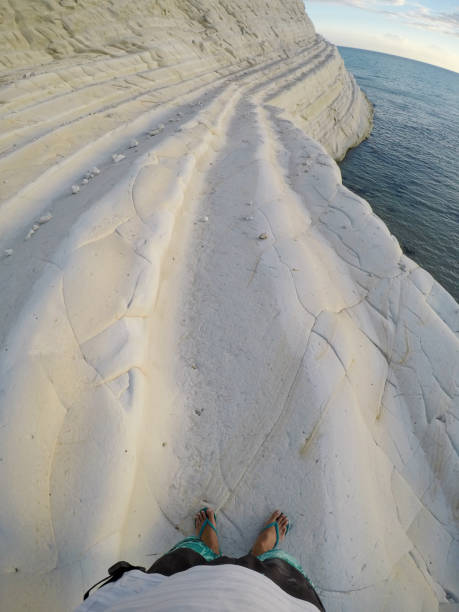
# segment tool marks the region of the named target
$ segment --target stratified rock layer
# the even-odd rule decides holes
[[[1,609],[64,610],[77,604],[83,591],[106,573],[106,568],[121,557],[146,566],[191,530],[191,515],[205,503],[217,507],[223,548],[229,555],[243,554],[272,508],[282,507],[294,525],[286,544],[312,577],[329,612],[362,610],[447,611],[459,598],[456,500],[458,487],[458,305],[427,273],[410,261],[367,203],[342,186],[336,160],[368,133],[372,111],[333,47],[316,35],[299,2],[199,2],[130,3],[125,10],[70,2],[18,3],[2,9],[9,47],[3,57],[1,137],[0,280],[2,295],[0,382],[2,503],[0,511]]]

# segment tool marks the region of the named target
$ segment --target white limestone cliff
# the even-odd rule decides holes
[[[5,48],[2,72],[0,250],[1,321],[0,326],[0,473],[3,504],[0,509],[0,609],[72,610],[86,588],[105,575],[107,566],[122,558],[147,566],[191,529],[191,513],[205,501],[218,507],[223,548],[229,555],[243,554],[268,512],[279,505],[290,515],[293,525],[285,547],[304,564],[328,610],[452,611],[459,600],[457,515],[458,473],[458,304],[424,271],[408,258],[369,205],[344,187],[335,161],[368,134],[372,110],[333,46],[317,35],[299,2],[131,2],[126,8],[65,0],[45,3],[16,2],[2,8]]]

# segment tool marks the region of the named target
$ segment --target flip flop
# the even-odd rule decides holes
[[[207,517],[205,521],[203,523],[200,530],[198,537],[201,539],[202,534],[206,526],[208,525],[214,530],[218,537],[218,533],[216,527],[210,521],[207,513],[208,507],[204,507],[199,510],[199,512],[205,511]],[[217,518],[215,514],[215,522],[217,522]],[[195,521],[195,528],[196,526],[196,519]]]
[[[273,521],[267,525],[262,529],[260,533],[265,530],[269,528],[274,527],[276,532],[276,541],[274,545],[270,550],[274,550],[277,546],[279,542],[280,536],[279,530],[279,526],[277,521]],[[287,523],[285,535],[284,537],[287,535],[290,528],[290,521]]]

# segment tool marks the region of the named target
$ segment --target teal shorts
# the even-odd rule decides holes
[[[196,552],[200,555],[207,561],[212,561],[222,556],[221,554],[217,554],[210,549],[201,539],[196,536],[191,536],[182,540],[173,547],[169,552],[172,552],[181,548],[187,548]],[[257,557],[261,562],[270,559],[281,559],[299,571],[308,581],[313,586],[314,586],[298,561],[293,556],[279,548],[275,548],[262,554]]]

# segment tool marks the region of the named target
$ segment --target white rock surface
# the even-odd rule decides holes
[[[427,273],[402,254],[399,245],[367,203],[344,188],[334,160],[368,133],[371,110],[333,47],[316,35],[299,2],[255,0],[251,4],[205,1],[202,11],[178,0],[159,5],[137,1],[108,11],[105,4],[47,2],[55,18],[45,26],[40,16],[44,4],[18,0],[2,10],[5,37],[0,171],[6,182],[0,209],[0,250],[14,250],[14,258],[1,260],[2,314],[0,318],[0,471],[2,498],[0,509],[0,609],[64,610],[76,605],[85,589],[106,574],[106,568],[121,557],[147,566],[191,529],[191,513],[205,502],[218,508],[223,549],[232,556],[245,553],[266,515],[280,505],[294,525],[284,547],[299,558],[318,588],[328,611],[401,610],[408,612],[447,610],[459,600],[457,510],[458,480],[458,305]],[[140,140],[125,164],[112,164],[112,155],[136,137],[161,127],[161,138]],[[67,188],[95,164],[104,171],[74,199]],[[31,241],[22,240],[37,218],[41,229]],[[46,210],[54,222],[40,224]]]

